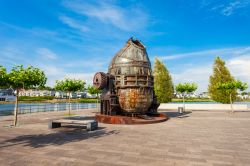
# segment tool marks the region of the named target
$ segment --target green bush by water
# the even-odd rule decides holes
[[[20,96],[19,99],[19,101],[40,101],[53,100],[54,98],[54,96],[42,96],[36,97],[24,96]]]
[[[34,97],[24,96],[20,96],[19,99],[19,101],[24,102],[46,102],[55,103],[68,102],[68,99],[56,99],[55,97],[51,96],[46,96]],[[95,98],[83,98],[79,99],[71,99],[71,102],[74,103],[97,103],[97,101],[100,102]]]
[[[208,98],[187,98],[186,97],[185,102],[211,102],[214,101]],[[179,98],[176,98],[172,99],[172,102],[183,102],[183,99]]]
[[[94,98],[86,98],[82,99],[77,99],[77,102],[82,103],[95,103],[100,102],[100,101]]]

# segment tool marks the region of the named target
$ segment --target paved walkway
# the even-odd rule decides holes
[[[120,166],[124,165],[135,165],[148,166],[161,165],[165,166],[170,165],[209,165],[213,166],[242,165],[250,165],[250,112],[238,112],[233,115],[220,111],[194,111],[183,116],[179,116],[174,112],[169,111],[165,113],[170,116],[170,120],[159,124],[141,125],[116,125],[100,124],[99,130],[91,132],[86,132],[83,128],[66,127],[52,130],[48,129],[47,125],[48,119],[63,116],[64,112],[38,113],[27,115],[21,115],[19,119],[20,126],[15,128],[8,128],[11,123],[12,117],[0,117],[0,165],[36,165],[90,165],[111,166],[116,165]],[[96,110],[87,110],[75,113],[87,115],[94,115]]]

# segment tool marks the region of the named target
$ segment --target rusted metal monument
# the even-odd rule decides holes
[[[100,72],[96,73],[93,79],[93,85],[97,88],[102,90],[101,98],[100,113],[96,115],[97,121],[105,123],[118,124],[137,124],[154,123],[164,121],[168,118],[162,114],[157,113],[158,104],[156,98],[154,91],[154,79],[152,73],[151,64],[147,54],[145,46],[138,40],[130,38],[125,45],[113,58],[109,66],[108,73]]]

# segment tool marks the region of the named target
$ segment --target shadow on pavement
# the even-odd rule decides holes
[[[193,112],[188,111],[184,112],[181,114],[179,112],[171,111],[173,112],[168,111],[164,112],[160,112],[163,113],[169,117],[170,118],[186,118],[190,116],[187,116]]]
[[[66,129],[65,128],[60,129],[54,133],[44,134],[24,135],[18,136],[15,138],[7,140],[3,142],[0,142],[0,148],[1,148],[18,145],[34,147],[32,148],[38,148],[53,145],[62,145],[67,143],[80,141],[88,139],[95,139],[106,136],[115,134],[119,134],[119,131],[115,130],[108,131],[104,128],[98,128],[98,130],[87,132],[86,130],[82,130],[82,128],[78,128],[70,129],[70,127]]]
[[[62,119],[78,120],[95,120],[95,116],[73,116],[71,117],[66,117]]]

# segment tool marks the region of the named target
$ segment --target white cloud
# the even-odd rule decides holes
[[[66,78],[79,79],[85,81],[87,85],[91,85],[92,84],[92,80],[95,73],[83,73],[69,72],[63,71],[65,72],[58,74],[60,75],[53,75],[51,74],[47,75],[48,80],[46,84],[49,86],[53,87],[55,84],[56,80],[62,80]]]
[[[228,53],[232,51],[232,49],[213,49],[215,50],[210,50],[200,51],[185,53],[177,54],[166,56],[161,57],[161,59],[166,60],[173,60],[183,58],[196,56],[200,56],[215,55],[220,55],[223,51],[223,53],[228,52]]]
[[[248,86],[250,86],[250,53],[248,54],[246,54],[246,55],[234,58],[231,59],[227,61],[227,63],[233,76],[235,76],[236,79],[240,79],[240,80],[248,83]]]
[[[107,68],[107,64],[109,60],[98,59],[93,57],[93,58],[66,62],[62,64],[52,62],[48,64],[41,61],[37,61],[37,66],[43,70],[44,70],[48,78],[47,85],[54,86],[56,80],[61,80],[66,77],[79,79],[83,80],[87,82],[87,84],[92,84],[92,80],[95,72],[100,71],[105,71]],[[250,47],[235,47],[233,48],[226,48],[207,50],[172,55],[172,58],[165,58],[169,56],[158,57],[161,59],[168,59],[168,62],[171,63],[171,59],[188,59],[192,56],[192,60],[201,59],[201,57],[212,56],[221,56],[226,62],[227,66],[234,77],[248,83],[250,87],[250,66],[249,68],[250,60]],[[197,92],[207,91],[208,81],[209,83],[209,77],[212,73],[212,69],[213,61],[198,62],[192,64],[179,63],[178,69],[172,67],[171,72],[174,83],[187,82],[194,82],[198,84],[198,88]],[[83,69],[86,68],[86,70]]]
[[[215,49],[199,51],[191,52],[187,53],[175,54],[167,56],[161,56],[160,58],[163,60],[174,60],[182,58],[192,57],[199,56],[236,56],[243,55],[247,53],[250,53],[250,47],[237,47],[233,48],[229,48]]]
[[[95,73],[67,73],[64,78],[66,78],[79,79],[83,80],[88,84],[92,84],[93,77]]]
[[[110,1],[109,3],[102,1],[97,1],[99,2],[94,4],[83,2],[85,1],[67,1],[63,4],[67,7],[77,13],[87,17],[90,19],[93,19],[93,21],[97,20],[105,24],[110,24],[122,30],[127,31],[136,31],[144,28],[148,25],[149,18],[146,12],[137,6],[130,6],[126,8],[123,7],[123,8],[115,4]]]
[[[6,59],[0,58],[0,65],[6,64],[4,65],[8,64],[6,65],[12,65],[13,66],[17,65],[15,61],[13,60]]]
[[[40,65],[43,70],[47,76],[61,76],[65,72],[63,68],[53,65],[54,66],[50,65]]]
[[[2,46],[4,47],[0,48],[0,64],[5,65],[3,66],[7,66],[11,68],[16,65],[19,65],[24,63],[28,63],[30,61],[23,55],[25,55],[24,50],[23,48],[18,48],[11,46]]]
[[[91,70],[101,70],[107,68],[108,66],[109,61],[111,61],[111,59],[107,59],[95,58],[88,59],[84,58],[84,59],[73,60],[64,64],[65,67],[69,68],[77,66],[81,66],[82,68],[86,68],[90,69],[91,67]]]
[[[23,59],[23,51],[20,49],[12,47],[7,46],[0,49],[1,53],[0,51],[1,58],[2,56],[5,60],[5,58],[12,60],[18,60]]]
[[[178,73],[173,73],[172,76],[174,83],[174,84],[188,82],[195,82],[198,86],[197,92],[202,92],[207,91],[208,84],[209,80],[209,77],[212,73],[212,64],[208,64],[204,65],[205,64],[201,65],[193,65],[193,67],[185,68],[186,69]]]
[[[88,84],[92,84],[92,80],[95,73],[93,72],[86,73],[82,72],[73,72],[68,70],[71,68],[66,68],[61,66],[51,65],[39,65],[39,66],[45,73],[48,79],[46,84],[49,86],[53,87],[55,84],[56,80],[63,80],[65,78],[80,79],[84,81]]]
[[[247,6],[248,4],[249,6],[249,1],[235,0],[237,1],[234,1],[230,3],[226,6],[223,8],[222,7],[221,13],[226,16],[230,16],[231,15],[237,10],[241,8],[243,8]]]
[[[36,52],[37,52],[37,54],[43,57],[47,58],[51,60],[56,60],[58,58],[57,54],[50,50],[51,49],[45,48],[38,48]]]
[[[218,55],[222,57],[226,61],[226,65],[229,69],[231,73],[235,78],[247,83],[250,87],[250,47],[238,47],[234,48],[225,48],[221,49],[205,50],[196,52],[192,52],[180,54],[176,54],[171,56],[164,56],[158,58],[165,60],[169,60],[184,58],[182,59],[187,59],[191,57],[193,61],[194,60],[201,57],[201,56],[205,57]],[[179,71],[172,69],[172,76],[174,83],[190,82],[194,82],[198,84],[198,92],[207,91],[209,81],[209,77],[212,73],[213,60],[208,62],[207,61],[203,62],[190,64],[183,64],[179,67]],[[248,87],[248,92],[250,89]]]
[[[65,16],[60,16],[59,18],[62,22],[71,27],[79,30],[83,32],[85,32],[89,31],[89,28],[87,26],[83,25],[85,23],[79,22],[69,17]]]
[[[23,46],[25,44],[30,46],[31,43],[29,39],[30,37],[41,40],[41,39],[46,41],[47,42],[55,42],[57,43],[69,45],[75,47],[79,47],[83,46],[78,42],[83,38],[77,34],[69,33],[70,31],[68,30],[58,29],[55,31],[36,27],[31,29],[29,28],[23,28],[23,27],[10,24],[0,21],[0,25],[2,29],[3,28],[7,30],[12,30],[16,31],[21,34],[25,34],[25,38],[20,38],[19,42],[17,43]],[[72,39],[77,39],[75,38],[79,39],[76,41]],[[26,38],[27,36],[27,40]]]
[[[216,12],[224,16],[231,16],[231,15],[245,12],[246,11],[247,13],[249,9],[248,8],[250,4],[250,0],[234,0],[222,1],[217,1],[205,0],[201,1],[201,5],[200,3],[202,9],[208,9],[206,10]]]

